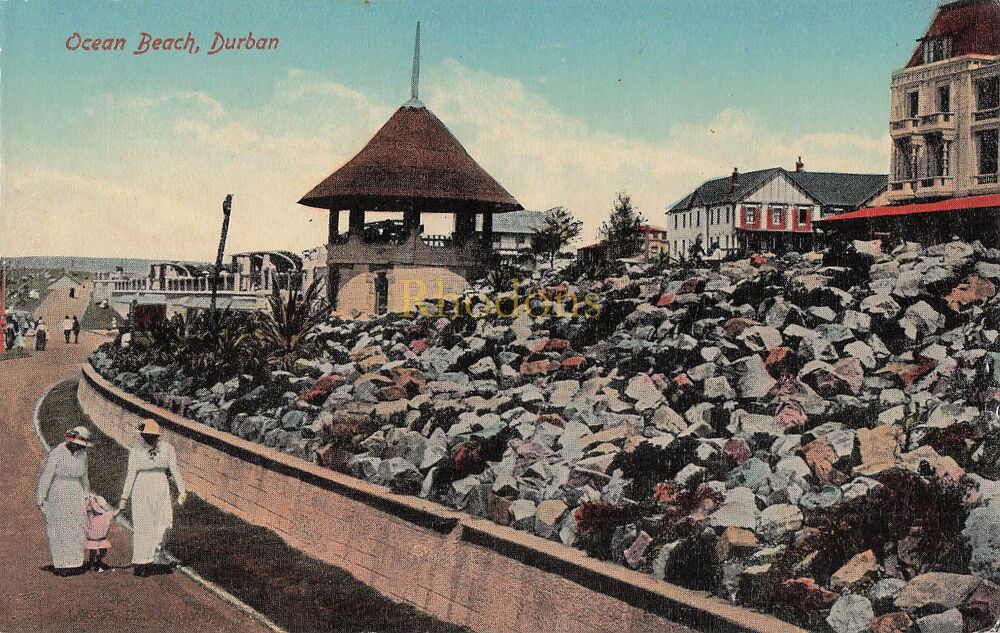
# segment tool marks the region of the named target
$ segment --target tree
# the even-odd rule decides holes
[[[613,258],[619,258],[632,257],[638,254],[642,245],[642,233],[641,229],[645,222],[641,213],[633,206],[629,195],[624,192],[618,192],[612,212],[608,219],[602,223],[599,233],[600,237],[606,244],[608,255]]]
[[[550,265],[554,264],[554,259],[561,249],[572,243],[580,234],[583,223],[575,218],[569,210],[560,206],[551,208],[545,213],[542,226],[532,235],[532,247],[536,252],[548,255]]]

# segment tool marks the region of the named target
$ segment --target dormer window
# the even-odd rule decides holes
[[[924,63],[930,63],[940,61],[951,57],[951,38],[947,36],[940,36],[925,39],[923,48],[924,58]]]

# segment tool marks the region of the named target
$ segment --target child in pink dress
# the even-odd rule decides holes
[[[85,542],[84,549],[89,552],[88,567],[100,573],[112,569],[104,561],[109,546],[108,533],[115,514],[103,497],[89,493],[84,499],[85,521]]]

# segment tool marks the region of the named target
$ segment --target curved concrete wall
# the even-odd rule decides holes
[[[484,633],[517,632],[638,632],[744,631],[779,633],[803,631],[780,620],[589,557],[578,550],[442,507],[430,501],[390,493],[387,489],[335,472],[194,422],[121,391],[85,365],[78,393],[82,408],[99,428],[123,445],[136,440],[136,422],[143,417],[155,418],[162,426],[165,439],[175,446],[189,489],[211,503],[251,523],[271,529],[304,553],[344,569],[384,595],[413,605],[441,619]]]

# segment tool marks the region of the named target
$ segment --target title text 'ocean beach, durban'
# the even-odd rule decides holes
[[[152,52],[186,52],[191,55],[200,53],[201,47],[190,31],[184,36],[174,36],[162,37],[141,31],[136,46],[132,51],[132,55],[142,55]],[[228,37],[217,30],[207,51],[209,56],[228,51],[259,51],[276,50],[279,45],[279,37],[255,36],[252,31],[243,36]],[[92,36],[74,32],[66,39],[65,46],[69,52],[113,52],[126,51],[128,44],[126,38],[111,36]]]

